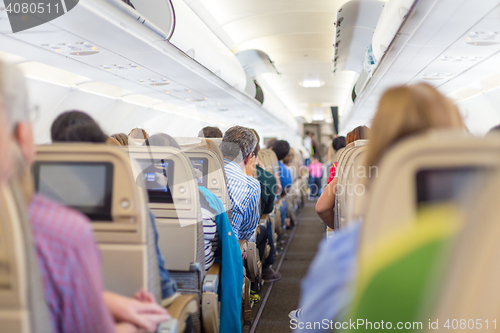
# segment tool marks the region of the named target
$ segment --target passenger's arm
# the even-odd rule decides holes
[[[115,324],[112,317],[103,300],[103,289],[100,256],[90,223],[87,219],[75,214],[67,214],[68,222],[74,222],[75,226],[85,228],[78,230],[79,237],[72,241],[73,248],[65,248],[55,247],[53,251],[58,251],[61,262],[61,273],[55,275],[60,299],[61,312],[60,316],[62,331],[77,333],[99,332],[110,333],[115,331]]]
[[[137,333],[140,331],[135,326],[129,323],[117,323],[115,327],[115,332],[118,333]]]
[[[337,184],[337,178],[334,178],[328,185],[324,190],[322,194],[318,200],[315,207],[317,213],[323,222],[329,227],[333,229],[334,227],[334,209]]]
[[[166,309],[165,309],[155,302],[143,302],[107,291],[104,294],[104,299],[108,308],[117,322],[123,322],[130,323],[148,332],[154,332],[159,324],[170,319],[170,316]]]

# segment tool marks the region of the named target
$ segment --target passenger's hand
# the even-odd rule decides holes
[[[243,261],[247,259],[247,252],[246,251],[242,253],[242,257]]]
[[[115,325],[115,332],[118,333],[138,333],[139,331],[136,326],[133,325],[129,323],[119,323]]]
[[[154,298],[154,296],[143,288],[141,288],[134,296],[135,299],[141,302],[146,303],[156,303],[156,301]]]
[[[130,323],[148,332],[152,332],[156,331],[158,325],[163,322],[167,321],[171,318],[166,309],[163,308],[155,302],[144,302],[109,292],[104,292],[104,296],[105,302],[110,310],[116,321],[122,323],[120,322]],[[143,294],[142,294],[142,297],[149,297]]]

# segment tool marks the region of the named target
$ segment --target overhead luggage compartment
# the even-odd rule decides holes
[[[334,74],[338,71],[353,71],[359,73],[363,72],[363,63],[367,49],[372,41],[373,35],[376,25],[384,6],[384,1],[369,0],[367,1],[357,0],[346,2],[337,12],[336,31],[336,36],[334,60]]]
[[[172,0],[175,16],[175,28],[169,42],[177,47],[221,78],[232,86],[241,91],[245,91],[246,81],[245,73],[241,65],[235,56],[192,10],[183,0]]]
[[[376,61],[380,61],[383,55],[387,50],[389,46],[409,12],[413,5],[417,0],[388,0],[386,3],[378,21],[373,37],[372,45],[373,47],[373,51]]]

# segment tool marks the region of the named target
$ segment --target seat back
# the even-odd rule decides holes
[[[201,285],[205,273],[204,264],[205,259],[204,250],[204,237],[198,186],[191,161],[185,154],[178,149],[171,147],[151,147],[129,147],[130,158],[137,161],[134,171],[135,178],[138,183],[143,182],[142,186],[148,189],[149,205],[152,212],[156,217],[156,221],[159,237],[159,247],[166,260],[165,266],[177,282],[181,292],[201,295]],[[162,180],[163,175],[157,173],[162,172],[167,176]]]
[[[500,250],[500,226],[498,219],[500,212],[498,201],[498,189],[500,185],[500,174],[497,170],[487,177],[488,184],[481,186],[478,194],[470,200],[467,206],[467,220],[457,239],[451,252],[451,258],[447,259],[448,266],[443,278],[442,287],[435,302],[436,306],[429,310],[432,323],[437,319],[442,326],[449,320],[450,326],[457,325],[451,321],[458,318],[458,325],[462,324],[459,319],[467,319],[465,327],[478,329],[487,327],[492,328],[496,327],[496,321],[494,322],[500,312],[500,300],[498,296],[500,289],[498,282],[500,278],[500,262],[497,257]],[[473,323],[468,321],[474,317]]]
[[[21,193],[19,185],[13,180],[10,185],[0,187],[0,323],[1,331],[7,333],[51,333],[52,329],[42,281],[34,249],[31,231],[31,227],[26,214],[27,207]]]
[[[360,181],[358,178],[359,175],[358,170],[362,162],[362,155],[366,148],[367,140],[358,140],[351,144],[340,153],[338,158],[337,173],[337,191],[335,199],[335,215],[334,223],[335,229],[343,228],[352,220],[353,216],[354,202],[365,193],[358,192],[359,196],[355,191]]]
[[[201,180],[197,174],[198,184],[206,187],[211,192],[220,198],[225,208],[226,212],[230,212],[231,208],[230,200],[227,188],[224,166],[224,160],[223,155],[219,147],[212,139],[194,138],[176,138],[183,152],[191,161],[196,172],[202,171],[203,177]]]
[[[367,189],[369,194],[363,212],[364,221],[362,235],[363,244],[372,244],[388,232],[411,222],[422,205],[450,201],[455,201],[457,196],[467,190],[467,185],[475,180],[477,176],[488,170],[500,167],[500,141],[498,137],[476,138],[462,133],[443,131],[425,133],[405,140],[389,150],[382,159],[377,169],[378,175],[373,176]]]
[[[79,210],[89,216],[102,257],[104,289],[131,297],[142,287],[153,293],[158,300],[162,300],[154,236],[148,212],[145,190],[136,185],[133,169],[135,162],[131,161],[125,153],[114,147],[104,145],[80,144],[61,144],[49,146],[38,146],[34,168],[35,184],[37,191],[68,206]]]

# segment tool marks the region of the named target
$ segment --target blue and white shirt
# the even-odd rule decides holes
[[[232,216],[232,228],[238,240],[249,240],[256,229],[260,217],[259,210],[259,203],[261,195],[261,190],[259,181],[252,177],[245,175],[240,166],[234,162],[224,158],[224,165],[227,181],[228,192],[230,197]]]

